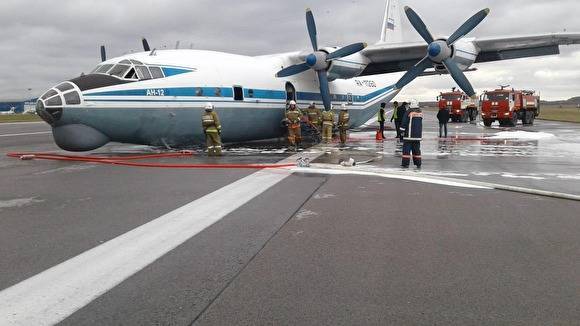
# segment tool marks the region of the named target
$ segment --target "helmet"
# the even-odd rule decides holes
[[[310,106],[314,106],[315,104],[312,100],[310,103]]]
[[[289,105],[296,105],[296,102],[293,100],[292,99],[289,103]]]
[[[214,109],[214,107],[212,103],[208,102],[207,104],[206,102],[205,109],[206,111],[210,111]]]
[[[342,103],[341,106],[341,110],[347,110],[347,105],[344,103]]]

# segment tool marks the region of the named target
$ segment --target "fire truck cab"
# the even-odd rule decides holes
[[[450,92],[441,92],[437,98],[439,109],[448,109],[450,114],[450,118],[452,122],[461,122],[474,121],[478,114],[478,101],[469,97],[463,92],[453,87]]]
[[[482,118],[485,126],[490,126],[495,121],[499,121],[500,126],[515,126],[520,119],[523,125],[533,125],[534,120],[540,113],[540,97],[533,91],[523,90],[507,89],[505,85],[500,88],[493,91],[486,91],[481,97]]]

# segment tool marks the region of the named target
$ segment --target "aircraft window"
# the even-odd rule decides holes
[[[64,94],[64,96],[66,104],[71,105],[77,105],[81,103],[80,97],[78,93],[76,91],[72,91],[74,92],[71,92]]]
[[[125,76],[125,79],[137,79],[137,74],[136,76],[135,69],[133,68],[131,68],[127,73]]]
[[[131,59],[130,62],[134,64],[135,65],[143,65],[143,63],[139,61]]]
[[[51,89],[52,90],[50,90],[41,97],[42,100],[44,100],[48,98],[57,94],[57,92],[56,91]]]
[[[99,67],[93,72],[96,73],[106,73],[114,66],[111,64],[104,64],[104,65],[97,66]]]
[[[248,97],[253,98],[254,96],[254,90],[252,89],[248,89]]]
[[[109,74],[115,76],[122,78],[125,74],[127,70],[128,70],[130,66],[126,65],[117,64],[110,70]]]
[[[151,79],[151,75],[147,67],[143,66],[136,66],[137,74],[139,79],[144,80]]]
[[[60,96],[57,95],[49,99],[46,103],[47,106],[51,106],[62,105],[62,101],[60,97]]]
[[[244,99],[243,94],[243,90],[241,86],[235,86],[233,87],[234,91],[234,100],[241,101]]]
[[[216,88],[215,89],[215,96],[220,97],[221,97],[221,89],[222,88],[218,87]]]
[[[149,68],[151,72],[152,78],[163,78],[164,76],[162,71],[161,68],[157,67],[149,67]]]
[[[56,88],[62,92],[64,92],[70,90],[74,88],[70,83],[63,83],[59,85]]]
[[[199,87],[195,89],[195,95],[198,96],[203,96],[203,89],[200,87]]]
[[[121,64],[131,64],[131,61],[128,60],[126,59],[119,62]]]

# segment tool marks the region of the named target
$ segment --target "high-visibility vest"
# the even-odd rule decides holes
[[[377,121],[380,122],[385,122],[385,112],[383,108],[380,108],[377,114]]]

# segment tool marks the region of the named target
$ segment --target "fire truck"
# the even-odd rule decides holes
[[[478,114],[478,103],[476,99],[472,99],[463,92],[454,87],[450,92],[441,92],[437,99],[438,103],[439,109],[443,109],[447,108],[449,110],[450,116],[452,122],[461,122],[474,121]]]
[[[534,120],[540,113],[540,95],[535,95],[535,91],[508,89],[507,86],[499,86],[502,88],[491,91],[486,91],[481,97],[481,106],[482,110],[481,115],[485,126],[490,126],[495,121],[499,121],[500,126],[515,126],[520,119],[523,125],[533,125]]]

